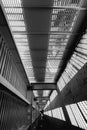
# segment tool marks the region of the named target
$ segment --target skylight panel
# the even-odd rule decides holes
[[[72,79],[73,75],[74,76],[71,72],[72,71],[70,71],[66,69],[67,70],[65,70],[67,74],[68,74],[71,79]]]
[[[4,7],[21,7],[21,0],[2,0]]]
[[[53,33],[49,35],[49,40],[48,53],[46,67],[48,68],[49,66],[49,74],[54,73],[53,81],[55,78],[56,74],[58,70],[58,67],[62,58],[63,55],[69,39],[72,34],[72,30],[74,25],[79,12],[79,9],[77,8],[66,8],[71,6],[70,0],[68,1],[64,0],[58,1],[59,0],[55,1],[55,0],[54,1],[53,7],[56,6],[63,7],[59,9],[60,8],[53,8],[52,12],[51,15],[50,32],[51,32]],[[62,78],[63,82],[62,83],[61,81],[62,87],[63,88],[65,83],[64,82],[69,82],[68,76],[63,76]],[[50,63],[49,60],[53,60],[54,59],[53,63],[54,61],[54,64],[56,60],[58,60],[57,64],[54,70],[54,67],[55,65],[48,64]],[[46,80],[47,73],[48,73],[46,68],[45,78]],[[79,59],[78,58],[78,63],[74,63],[77,64],[79,63]],[[80,7],[80,2],[78,6]],[[74,74],[76,73],[74,72],[73,72]],[[58,59],[59,57],[59,61]],[[74,60],[73,62],[75,62]],[[66,75],[65,73],[64,75]]]
[[[15,27],[13,26],[18,27],[25,27],[25,25],[24,21],[11,21],[9,22],[11,27],[12,26]]]
[[[69,63],[62,75],[62,77],[61,76],[58,82],[60,82],[58,84],[60,91],[62,90],[71,79],[77,72],[74,67],[69,67],[72,65],[70,64]],[[64,84],[60,81],[64,81],[61,79],[63,78],[66,84]]]
[[[87,39],[87,33],[85,33],[82,38],[85,39]],[[86,29],[86,31],[87,31],[87,30]]]
[[[73,53],[75,54],[81,58],[82,59],[86,60],[87,62],[87,57],[84,55],[77,52]]]
[[[56,39],[54,38],[50,39],[49,38],[49,42],[56,42]]]
[[[12,27],[11,25],[11,29],[14,33],[15,31],[22,32],[26,32],[26,31],[25,27]]]
[[[23,46],[23,47],[27,47],[28,49],[28,44],[27,43],[29,42],[26,42],[23,40],[24,41],[20,40],[15,40],[18,47]],[[27,52],[26,53],[27,55]]]
[[[76,50],[76,51],[80,52],[84,54],[87,54],[87,50],[82,48],[77,47]]]
[[[80,65],[71,59],[70,62],[73,66],[74,65],[78,70],[82,67]]]
[[[33,70],[32,61],[30,53],[29,44],[29,40],[27,34],[26,26],[24,17],[23,12],[22,4],[22,0],[2,0],[2,3],[5,10],[5,12],[7,16],[8,22],[10,26],[11,31],[16,45],[18,51],[24,67],[25,69],[25,71],[30,82],[36,82],[35,77],[34,79],[34,74]],[[29,64],[29,68],[28,66]]]
[[[82,38],[80,42],[84,44],[86,44],[87,42],[87,38]]]
[[[16,42],[17,46],[27,46],[28,48],[28,42]],[[26,51],[26,53],[27,53],[27,52]]]
[[[78,56],[74,54],[73,57],[77,59],[78,61],[82,62],[82,66],[83,65],[87,62],[87,60],[83,59]]]
[[[54,0],[54,5],[52,6],[57,7],[71,8],[80,9],[81,5],[83,1],[84,0],[63,0],[57,1],[59,0]]]
[[[53,83],[54,81],[54,77],[50,78],[45,77],[45,81],[43,82],[48,83]]]
[[[80,48],[82,48],[87,50],[87,41],[84,42],[86,43],[82,43],[77,46]]]
[[[49,96],[50,90],[44,90],[43,93],[43,97],[45,97]]]
[[[70,106],[68,105],[67,104],[66,109],[67,111],[71,122],[72,124],[73,125],[78,127],[78,124],[73,114],[73,112]]]
[[[6,13],[9,14],[22,14],[23,13],[22,8],[5,8]]]
[[[59,117],[60,118],[60,114],[58,113],[58,110],[57,109],[54,109],[52,110],[53,116],[54,118],[58,118]],[[59,115],[58,115],[59,114]]]
[[[30,51],[26,51],[22,50],[24,51],[20,51],[20,56],[21,54],[24,55],[30,55]],[[31,59],[31,57],[28,58]]]
[[[87,101],[81,101],[83,102],[79,102],[78,105],[85,118],[87,121],[87,104],[84,102],[87,102]]]
[[[75,104],[71,104],[73,105],[70,105],[76,119],[80,128],[86,129],[86,123],[77,105]]]
[[[57,108],[52,110],[53,116],[55,118],[65,121],[65,119],[63,111],[61,107],[59,108]]]
[[[48,68],[52,69],[53,68],[57,68],[58,62],[60,61],[55,60],[51,60],[51,58],[48,62]]]
[[[7,14],[7,17],[9,21],[20,21],[18,20],[23,21],[24,19],[22,14],[16,14],[18,15],[12,14]]]
[[[15,37],[15,41],[19,43],[20,41],[21,45],[23,41],[23,43],[27,43],[28,41],[28,39],[24,38],[18,38],[20,39],[16,38]]]
[[[68,74],[66,70],[64,71],[67,77],[68,81],[69,82],[71,78],[69,74],[69,72]]]
[[[59,0],[54,0],[54,6],[79,6],[81,1],[82,0],[73,0],[75,1],[71,0],[63,0],[57,1]]]
[[[71,60],[80,66],[80,68],[84,65],[79,61],[78,61],[72,56]]]
[[[78,71],[78,70],[82,68],[82,67],[87,61],[87,59],[84,53],[82,54],[81,52],[80,54],[78,50],[77,52],[75,51],[70,60],[66,67],[66,68],[62,75],[66,82],[67,84],[70,80],[70,79],[68,80],[66,76],[66,79],[64,75],[66,74],[64,74],[66,70],[67,73],[69,77],[70,76],[71,80],[73,78]],[[63,88],[64,87],[60,87],[63,85],[60,84],[60,80],[62,77],[59,79],[58,87],[59,85],[61,91]],[[77,50],[79,45],[79,43],[76,49]],[[83,47],[85,43],[83,43],[82,45]],[[83,48],[79,49],[82,50],[82,49]],[[87,55],[87,52],[86,53]],[[62,88],[62,89],[61,90],[61,88]]]
[[[67,68],[68,66],[70,71],[71,70],[76,73],[79,71],[77,70],[76,69],[72,64],[68,63]]]
[[[24,46],[18,46],[19,51],[21,51],[25,49],[25,51],[29,51],[29,48],[28,48]]]
[[[66,106],[67,111],[70,118],[72,124],[86,130],[87,129],[87,125],[86,121],[85,121],[83,116],[84,114],[82,116],[82,113],[84,113],[83,110],[84,112],[82,103],[85,102],[84,100],[83,102],[79,102],[77,106],[77,104],[73,104]],[[81,109],[81,110],[80,111],[80,109]],[[85,115],[86,115],[87,114],[85,114]]]
[[[21,38],[19,39],[26,38],[27,40],[27,35],[18,34],[14,34],[14,38],[16,39],[17,38]]]

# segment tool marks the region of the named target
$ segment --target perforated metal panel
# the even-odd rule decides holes
[[[21,92],[23,96],[26,97],[26,85],[22,77],[18,71],[18,70],[15,64],[14,59],[14,58],[6,43],[4,38],[0,33],[0,55],[1,53],[0,62],[0,75],[4,78],[10,83],[18,90],[20,91],[20,94]]]
[[[28,104],[24,103],[21,99],[18,98],[14,95],[6,90],[4,90],[2,85],[0,83],[0,87],[2,88],[2,90],[0,89],[0,122],[1,120],[0,129],[3,130],[19,130],[21,127],[21,130],[23,130],[29,126],[30,124],[30,120],[32,119],[28,118],[28,111],[29,107]]]

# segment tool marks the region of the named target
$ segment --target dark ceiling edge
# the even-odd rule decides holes
[[[52,91],[53,90],[57,90],[57,84],[55,83],[31,83],[31,86],[27,86],[27,90],[38,90],[36,91],[41,90],[43,91],[44,90],[51,90]],[[47,88],[41,87],[40,89],[40,85],[43,85],[41,86],[46,85],[47,85]],[[38,85],[38,87],[35,87],[35,85]],[[53,84],[54,86],[55,87],[52,86]],[[49,84],[49,88],[48,86]],[[50,93],[51,93],[52,92],[50,92]]]
[[[73,30],[76,30],[71,33],[75,33],[77,35],[71,35],[71,36],[66,47],[66,49],[63,55],[61,62],[59,66],[59,72],[58,70],[57,74],[55,78],[55,82],[57,82],[61,76],[66,66],[72,55],[75,50],[76,47],[81,39],[82,35],[85,33],[87,25],[87,10],[84,10],[80,11],[79,15],[76,21],[76,23]]]
[[[43,83],[39,82],[41,83],[31,83],[31,85],[39,85],[37,84],[41,85],[46,84],[47,85],[51,85],[49,84],[53,85],[56,85],[55,81],[54,83]]]
[[[0,6],[0,10],[3,16],[5,22],[5,26],[6,25],[11,38],[14,44],[14,47],[17,53],[17,55],[20,60],[21,65],[23,70],[25,74],[25,76],[28,82],[30,81],[28,79],[26,73],[21,60],[18,52],[14,41],[10,30],[7,22],[5,17],[1,4]],[[29,84],[30,84],[30,83],[29,82]]]

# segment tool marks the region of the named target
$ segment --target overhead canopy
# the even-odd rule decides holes
[[[77,20],[80,14],[80,12],[85,10],[84,4],[85,0],[42,0],[44,1],[39,0],[35,1],[36,0],[2,0],[3,9],[7,18],[8,23],[15,42],[17,48],[22,62],[28,78],[30,83],[33,85],[37,83],[39,88],[41,84],[41,86],[42,90],[35,90],[34,93],[36,97],[41,97],[41,102],[40,100],[39,105],[45,106],[43,105],[47,103],[42,103],[44,99],[43,100],[42,97],[49,97],[49,94],[50,96],[52,90],[47,90],[43,87],[45,83],[46,84],[52,83],[55,86],[56,80],[57,79],[61,69],[65,62],[64,60],[63,60],[66,53],[68,51],[70,51],[68,47],[68,50],[67,50],[67,46],[71,47],[70,39],[76,37],[78,34],[74,31]]]

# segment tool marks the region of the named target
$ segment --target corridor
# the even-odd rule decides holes
[[[87,0],[0,0],[0,130],[28,130],[32,129],[37,130],[51,130],[49,129],[57,130],[61,129],[80,130],[80,129],[87,130]],[[41,114],[44,115],[41,121]]]

